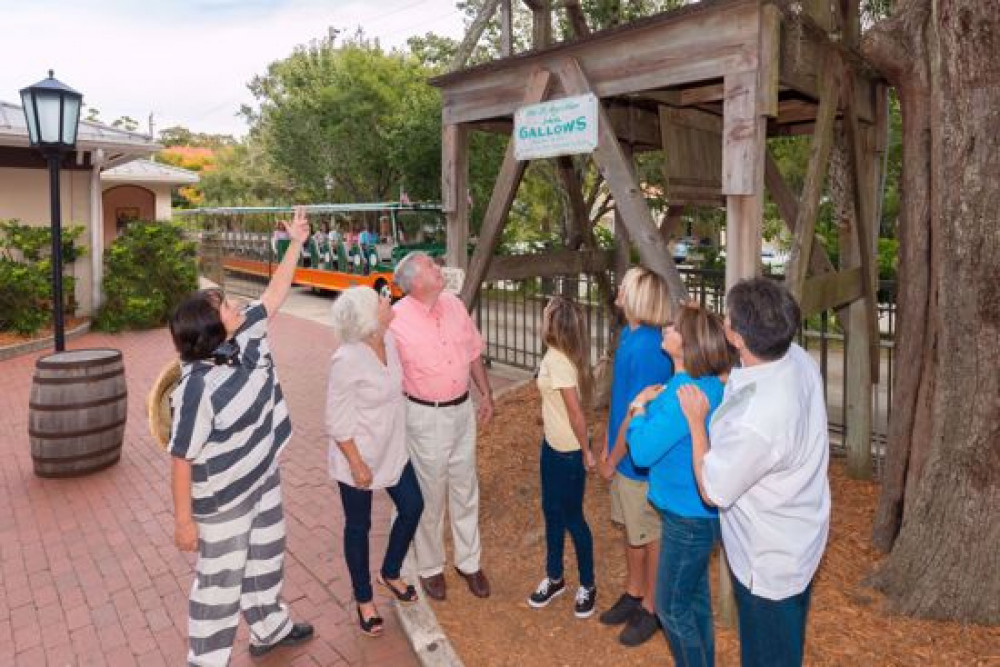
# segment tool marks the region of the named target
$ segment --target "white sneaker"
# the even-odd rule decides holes
[[[553,581],[548,578],[544,578],[539,584],[536,589],[528,598],[528,604],[534,608],[542,608],[546,606],[556,597],[565,592],[565,580]]]
[[[596,586],[586,587],[580,586],[577,591],[575,598],[575,607],[574,611],[577,618],[587,618],[593,614],[595,610],[597,591]]]

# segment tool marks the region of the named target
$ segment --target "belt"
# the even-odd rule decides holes
[[[467,391],[455,399],[444,401],[430,401],[406,394],[407,399],[415,403],[422,405],[436,408],[457,406],[465,402],[469,397],[469,392]]]

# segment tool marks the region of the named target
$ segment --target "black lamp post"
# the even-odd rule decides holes
[[[52,272],[54,331],[55,351],[60,352],[65,350],[62,283],[62,255],[60,189],[60,165],[63,155],[75,148],[82,100],[82,95],[55,79],[49,69],[49,77],[20,91],[31,146],[39,149],[48,162],[50,182],[52,254]]]

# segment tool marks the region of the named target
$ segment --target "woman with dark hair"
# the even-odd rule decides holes
[[[677,392],[682,387],[696,387],[706,395],[710,408],[714,409],[722,401],[723,385],[721,378],[730,371],[730,355],[721,318],[696,305],[690,304],[681,307],[674,323],[664,327],[663,346],[673,363],[675,374],[665,386],[657,385],[644,389],[631,404],[626,438],[632,458],[638,466],[649,467],[649,501],[659,512],[662,524],[662,543],[656,590],[656,609],[676,665],[709,666],[714,665],[714,636],[708,584],[708,559],[719,538],[718,511],[701,500],[691,466],[691,433],[682,413]]]
[[[250,628],[250,655],[262,656],[277,647],[299,644],[313,637],[312,625],[292,622],[287,605],[281,599],[285,537],[278,458],[291,437],[291,423],[269,349],[268,320],[279,310],[288,293],[299,251],[310,232],[303,207],[296,207],[293,223],[282,223],[291,239],[290,247],[261,298],[241,310],[219,290],[202,290],[191,295],[180,304],[170,319],[170,330],[182,363],[180,383],[172,396],[173,421],[169,446],[175,519],[175,543],[181,551],[199,551],[189,608],[189,665],[228,665],[241,611]]]
[[[823,554],[829,530],[830,494],[827,474],[829,450],[827,418],[822,379],[816,364],[801,347],[792,343],[800,322],[799,306],[781,285],[761,278],[738,283],[728,293],[726,335],[739,354],[741,366],[731,373],[724,400],[708,428],[705,423],[712,399],[691,386],[681,389],[681,404],[692,433],[693,471],[704,501],[720,509],[722,537],[732,574],[739,619],[742,665],[780,667],[801,665],[812,580]]]

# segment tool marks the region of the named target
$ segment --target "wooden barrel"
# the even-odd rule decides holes
[[[40,358],[36,363],[29,405],[29,435],[35,474],[44,477],[65,477],[82,475],[114,465],[120,459],[127,414],[127,389],[121,352],[113,349],[86,349],[61,352]]]

